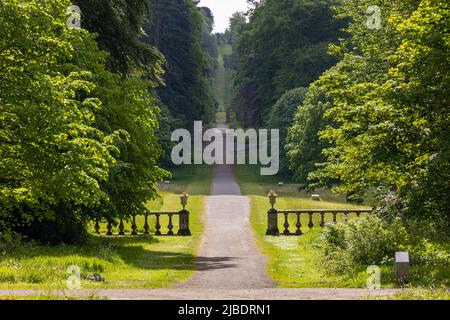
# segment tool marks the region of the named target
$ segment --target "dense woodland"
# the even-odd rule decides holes
[[[82,241],[86,235],[86,222],[91,218],[102,218],[110,221],[119,216],[124,217],[145,210],[144,203],[156,196],[156,183],[171,175],[160,166],[168,159],[162,146],[170,148],[170,134],[173,127],[188,126],[195,119],[201,119],[208,123],[212,119],[215,105],[211,92],[210,82],[215,59],[215,37],[211,34],[213,18],[208,8],[200,8],[190,0],[128,0],[124,1],[78,0],[73,3],[69,0],[28,1],[8,0],[0,2],[0,74],[0,232],[4,239],[18,233],[46,241]],[[69,29],[66,24],[68,19],[67,8],[73,4],[81,8],[81,29]]]
[[[282,174],[294,177],[295,182],[307,189],[326,187],[347,195],[349,200],[375,197],[382,219],[376,222],[388,230],[394,220],[410,235],[420,226],[429,237],[446,238],[450,227],[450,143],[449,138],[450,2],[435,0],[280,0],[250,1],[250,11],[234,13],[226,33],[213,34],[214,18],[210,10],[191,0],[128,0],[122,1],[70,0],[3,0],[0,5],[0,233],[5,240],[17,233],[45,241],[81,241],[86,235],[86,222],[93,217],[109,221],[144,211],[144,203],[157,195],[156,183],[170,176],[170,134],[174,128],[191,127],[194,120],[203,120],[207,125],[212,123],[218,104],[213,95],[212,82],[217,66],[219,47],[230,46],[233,53],[223,56],[225,68],[233,74],[232,100],[227,106],[242,127],[280,128],[282,141]],[[67,8],[74,3],[81,8],[81,30],[67,28]],[[379,19],[371,13],[366,10],[372,4],[381,8]],[[371,27],[375,22],[380,22],[380,28]]]
[[[266,126],[281,129],[285,153],[281,155],[284,170],[305,187],[312,189],[327,185],[355,200],[369,193],[385,200],[383,207],[391,216],[406,217],[438,229],[443,234],[447,234],[450,226],[450,185],[449,112],[450,4],[444,1],[432,0],[383,1],[324,0],[319,1],[299,0],[267,0],[263,2],[251,1],[253,8],[233,45],[235,49],[236,63],[231,66],[235,73],[233,109],[243,126]],[[379,18],[370,15],[366,9],[375,4],[381,9]],[[379,20],[381,28],[372,28],[374,18]]]

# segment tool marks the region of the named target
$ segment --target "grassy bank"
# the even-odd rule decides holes
[[[321,195],[322,201],[310,201],[310,194],[298,191],[298,185],[289,182],[289,177],[282,177],[260,176],[257,168],[253,166],[237,166],[235,172],[243,194],[247,195],[251,202],[251,222],[255,237],[264,254],[268,255],[269,261],[267,270],[272,279],[281,287],[364,287],[366,275],[362,273],[354,278],[345,278],[337,276],[327,275],[317,264],[317,259],[320,252],[317,243],[321,231],[321,227],[307,228],[308,221],[306,217],[301,218],[303,237],[285,236],[274,237],[265,235],[267,227],[267,211],[270,207],[266,194],[272,189],[279,195],[276,205],[277,209],[337,209],[356,208],[352,205],[346,204],[344,198],[335,196],[328,190],[319,190],[315,192]],[[294,216],[290,221],[291,231],[295,230]],[[318,227],[320,218],[316,216],[313,220],[314,224]],[[279,221],[279,226],[282,231],[283,221]],[[343,220],[343,216],[338,216],[338,221]],[[277,182],[285,182],[280,187]],[[331,217],[329,215],[325,221],[330,221]],[[360,208],[364,206],[355,206]]]
[[[90,240],[87,244],[80,246],[59,245],[55,246],[47,246],[32,244],[22,244],[0,253],[0,288],[7,289],[29,288],[34,289],[66,289],[65,281],[69,276],[66,272],[68,266],[75,265],[81,267],[82,288],[154,288],[169,287],[178,282],[189,278],[195,269],[195,257],[203,231],[204,201],[210,187],[211,171],[208,167],[197,166],[175,170],[172,183],[161,185],[161,198],[147,204],[151,210],[180,210],[179,192],[186,191],[190,194],[188,208],[191,213],[191,225],[192,237],[144,236],[138,236],[108,237],[104,235],[106,226],[102,225],[102,236],[92,235]],[[95,282],[86,279],[86,276],[97,274],[105,278],[106,282]],[[163,227],[162,232],[167,231],[167,221],[163,219],[161,223]],[[143,224],[142,217],[137,222],[141,233]],[[150,221],[151,231],[154,232],[154,221]],[[126,232],[130,233],[130,224],[126,223]],[[175,232],[177,227],[175,223]]]
[[[368,208],[368,206],[356,206],[346,203],[345,197],[337,197],[328,190],[318,190],[314,192],[320,194],[322,201],[311,201],[311,194],[298,191],[298,185],[289,182],[289,177],[268,177],[260,176],[257,168],[253,166],[236,166],[236,173],[242,192],[250,198],[251,204],[251,222],[258,244],[269,259],[267,270],[272,279],[281,287],[366,287],[367,274],[365,268],[357,265],[351,275],[341,276],[328,273],[320,264],[321,249],[319,245],[321,230],[319,226],[320,215],[316,216],[314,220],[315,227],[311,229],[307,228],[308,217],[303,217],[301,221],[304,235],[300,237],[293,236],[289,237],[283,236],[276,237],[270,236],[265,236],[267,225],[267,211],[270,207],[266,194],[272,189],[279,195],[275,208],[280,209],[331,209]],[[411,266],[411,286],[432,287],[448,286],[450,270],[449,266],[436,266],[430,263],[429,265]],[[381,267],[381,279],[383,287],[395,287],[395,273],[393,264],[389,263]],[[295,230],[295,216],[289,220],[291,232]],[[326,222],[332,222],[332,214],[327,214]],[[283,219],[279,218],[279,229],[283,230]],[[346,218],[338,215],[338,223]],[[438,243],[442,246],[448,248],[448,243]],[[279,181],[285,184],[279,185]]]

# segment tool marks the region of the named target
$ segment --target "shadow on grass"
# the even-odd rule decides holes
[[[32,260],[38,258],[42,258],[48,261],[56,259],[60,259],[62,263],[72,264],[75,261],[83,261],[83,259],[97,259],[100,264],[102,261],[115,263],[118,261],[132,267],[145,270],[199,270],[204,271],[230,268],[234,268],[237,265],[232,262],[238,258],[230,257],[196,257],[193,255],[180,252],[161,251],[156,248],[153,251],[148,245],[160,243],[159,239],[149,236],[137,236],[109,237],[93,236],[87,244],[79,246],[57,245],[44,245],[26,244],[9,253],[9,257],[21,260]]]

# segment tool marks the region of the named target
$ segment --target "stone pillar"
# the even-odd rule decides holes
[[[183,236],[190,236],[191,234],[189,223],[189,213],[187,210],[183,210],[179,212],[179,228],[178,235]]]
[[[268,216],[268,228],[266,234],[267,235],[272,235],[274,236],[279,235],[278,222],[278,214],[277,210],[272,208],[267,212]]]

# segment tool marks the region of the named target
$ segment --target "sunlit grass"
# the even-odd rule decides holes
[[[24,244],[6,252],[0,252],[0,289],[66,289],[67,269],[70,265],[78,265],[81,269],[81,281],[83,289],[110,288],[158,288],[169,287],[176,283],[189,278],[195,270],[195,257],[203,231],[203,217],[205,213],[205,196],[209,193],[211,174],[211,169],[207,167],[190,167],[175,171],[174,178],[170,185],[162,185],[161,198],[147,205],[151,210],[180,210],[179,192],[186,190],[190,195],[187,209],[191,212],[190,219],[192,237],[148,236],[120,236],[108,237],[104,234],[107,228],[102,224],[102,236],[92,235],[89,243],[81,246],[58,245],[54,246],[30,244]],[[94,282],[85,277],[97,274],[105,278],[106,282]],[[140,234],[143,230],[143,218],[138,218],[137,222]],[[161,222],[163,226],[162,231],[167,233],[167,221],[165,217]],[[128,235],[131,231],[130,224],[126,223],[125,230]],[[151,232],[154,232],[154,220],[150,220]],[[176,233],[178,219],[174,218]]]
[[[345,203],[345,197],[338,197],[325,189],[314,192],[321,196],[322,201],[311,201],[311,194],[298,190],[298,185],[290,181],[289,177],[267,176],[261,176],[257,173],[258,168],[249,166],[238,166],[235,171],[243,193],[249,197],[251,202],[251,222],[255,237],[263,253],[267,255],[269,259],[267,271],[273,280],[281,287],[299,288],[304,287],[365,287],[366,275],[362,273],[350,278],[327,274],[318,264],[319,251],[318,242],[321,230],[320,223],[320,215],[313,215],[314,228],[308,228],[309,216],[301,215],[302,236],[266,236],[267,224],[267,212],[270,207],[269,201],[266,195],[271,189],[279,195],[275,207],[280,210],[285,209],[337,209],[368,208],[363,206],[357,206]],[[289,215],[290,232],[296,232],[296,215]],[[279,216],[278,224],[281,233],[283,232],[284,217]],[[332,222],[332,216],[328,213],[325,217],[325,222]],[[337,217],[338,222],[346,219],[341,213]]]
[[[436,289],[415,288],[413,289],[405,289],[391,296],[371,297],[365,297],[366,300],[450,300],[450,294],[449,290],[444,288]]]
[[[281,287],[351,287],[362,288],[366,287],[367,274],[364,266],[356,266],[351,274],[344,276],[329,274],[320,264],[321,249],[319,247],[321,230],[320,223],[320,214],[313,215],[314,228],[308,228],[309,217],[302,214],[301,225],[302,236],[266,236],[267,222],[267,212],[270,206],[267,194],[271,189],[279,195],[275,207],[280,210],[285,209],[320,209],[331,210],[336,209],[369,208],[369,206],[349,204],[345,202],[345,197],[338,197],[328,190],[324,189],[314,191],[321,196],[322,201],[312,201],[310,193],[300,192],[297,184],[290,182],[289,177],[282,177],[260,176],[255,166],[236,166],[236,173],[242,192],[251,199],[251,222],[255,237],[261,249],[269,258],[267,270],[272,279]],[[439,286],[448,283],[450,272],[450,266],[418,265],[411,265],[410,270],[412,286]],[[394,264],[381,265],[381,277],[382,287],[396,287]],[[289,215],[290,232],[296,232],[296,215]],[[279,215],[278,222],[280,232],[284,232],[284,216]],[[344,214],[337,214],[337,222],[344,222],[345,218]],[[332,214],[328,213],[325,216],[325,222],[332,222]],[[355,219],[355,215],[353,214],[348,218]],[[279,182],[284,182],[280,186]]]

